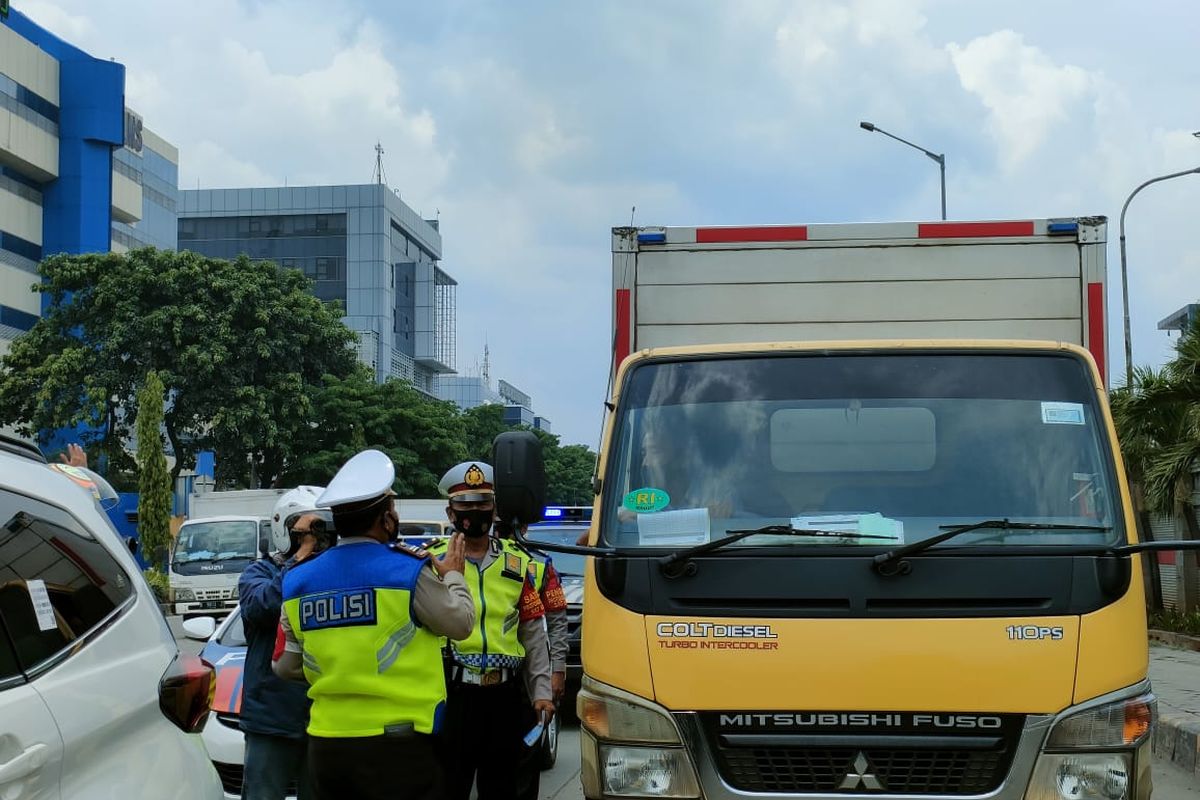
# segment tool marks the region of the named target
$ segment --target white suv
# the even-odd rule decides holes
[[[50,468],[35,446],[0,435],[0,797],[84,800],[103,797],[222,798],[221,786],[198,733],[207,719],[213,686],[212,668],[197,657],[181,653],[136,562],[93,497],[65,474]]]

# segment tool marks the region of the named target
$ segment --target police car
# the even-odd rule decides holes
[[[567,661],[568,691],[577,686],[582,674],[581,647],[581,633],[583,586],[583,575],[587,557],[581,555],[561,553],[550,553],[553,563],[560,577],[568,604],[569,647]],[[574,545],[581,534],[588,530],[591,524],[592,506],[551,506],[544,509],[542,522],[530,525],[525,536],[531,542],[541,541],[560,544]],[[564,702],[562,708],[573,708],[573,703]]]
[[[212,617],[201,617],[187,620],[184,624],[185,634],[190,638],[207,641],[200,653],[201,658],[214,666],[216,673],[216,683],[209,721],[202,734],[206,748],[223,786],[225,799],[242,797],[244,754],[244,736],[240,726],[239,715],[242,697],[243,675],[247,646],[240,609],[236,608],[218,624]],[[296,797],[295,787],[290,787],[288,799]]]

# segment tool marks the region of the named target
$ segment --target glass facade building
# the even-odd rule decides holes
[[[490,381],[482,377],[454,375],[440,377],[437,384],[437,397],[455,403],[458,407],[465,410],[479,406],[495,404],[504,406],[503,419],[507,425],[523,425],[551,433],[550,420],[533,412],[533,398],[502,379],[498,383],[498,390],[491,388]]]
[[[427,394],[435,394],[436,376],[455,371],[456,281],[440,267],[441,238],[436,221],[424,220],[381,183],[365,185],[182,190],[178,227],[178,248],[225,259],[244,254],[255,260],[269,260],[301,271],[314,280],[314,293],[324,301],[341,301],[345,323],[360,335],[359,356],[383,381],[390,377],[405,378]]]

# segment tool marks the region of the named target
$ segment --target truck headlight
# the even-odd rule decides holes
[[[1057,722],[1051,732],[1045,747],[1047,751],[1068,750],[1095,750],[1135,748],[1148,737],[1157,718],[1157,699],[1151,692],[1136,697],[1107,704],[1073,714]]]
[[[581,738],[582,781],[585,796],[591,798],[606,796],[627,797],[700,798],[699,785],[691,759],[683,744],[674,721],[666,710],[637,696],[595,681],[585,676],[577,700],[577,710],[583,731]]]
[[[195,600],[195,595],[193,590],[188,588],[178,588],[174,590],[174,597],[176,602],[190,602]]]
[[[1153,694],[1147,693],[1077,712],[1061,719],[1052,728],[1032,777],[1025,800],[1131,800],[1149,795],[1149,780],[1139,775],[1142,761],[1147,758],[1148,740],[1157,716],[1157,701]]]
[[[1031,782],[1027,800],[1123,800],[1128,797],[1132,782],[1132,755],[1128,753],[1077,753],[1073,754],[1045,754],[1040,757]]]

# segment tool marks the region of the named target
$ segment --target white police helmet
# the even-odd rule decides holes
[[[323,491],[325,487],[307,486],[300,486],[281,495],[275,506],[271,521],[271,533],[273,546],[278,552],[289,553],[293,545],[290,529],[298,517],[306,513],[320,513],[322,517],[329,517],[328,512],[317,511],[316,500]]]

